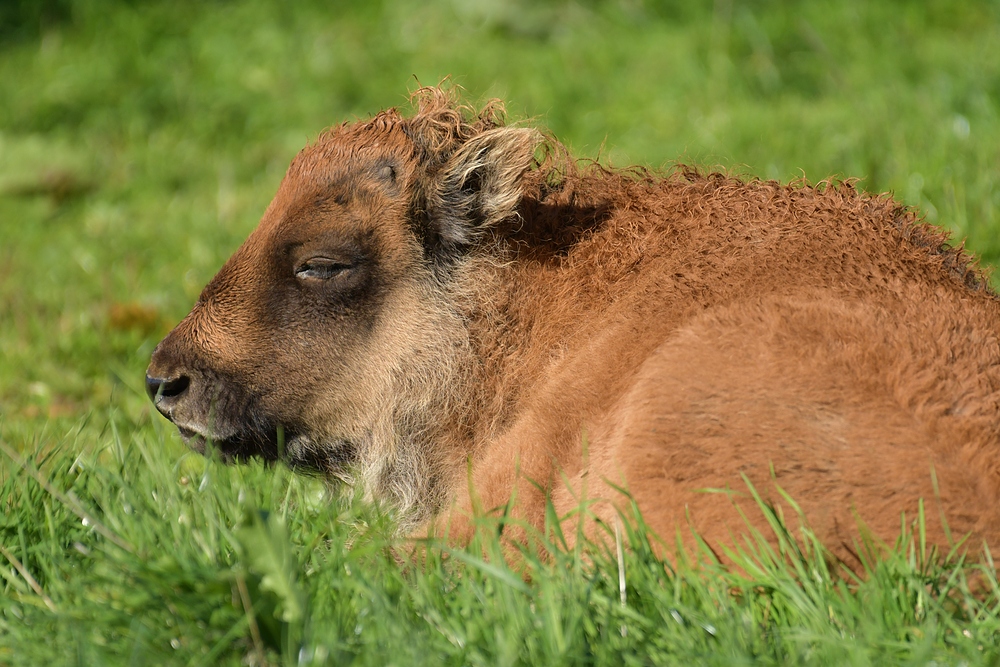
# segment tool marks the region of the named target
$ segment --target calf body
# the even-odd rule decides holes
[[[546,489],[561,513],[579,505],[582,494],[610,501],[593,507],[607,520],[621,498],[613,486],[626,487],[652,527],[666,537],[689,522],[710,542],[731,540],[744,526],[729,496],[705,489],[746,490],[744,476],[770,499],[779,486],[800,504],[813,528],[838,557],[852,558],[859,517],[881,539],[898,535],[901,512],[915,517],[921,497],[927,504],[929,539],[945,545],[944,516],[956,537],[970,532],[975,545],[1000,539],[1000,303],[968,257],[889,198],[858,195],[850,185],[790,186],[679,170],[668,175],[578,167],[555,142],[528,128],[505,126],[494,107],[476,114],[455,104],[445,92],[433,89],[418,92],[420,110],[408,119],[393,111],[328,132],[296,157],[260,225],[206,288],[193,311],[155,350],[146,378],[152,399],[196,449],[210,439],[224,456],[276,458],[341,479],[398,508],[404,529],[443,515],[457,536],[472,506],[470,486],[484,508],[502,507],[516,493],[516,513],[534,524],[543,522]]]

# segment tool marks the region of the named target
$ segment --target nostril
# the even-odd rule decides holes
[[[177,378],[165,381],[162,385],[160,392],[161,395],[167,397],[173,397],[182,393],[188,388],[190,381],[187,376],[181,376]]]
[[[190,383],[190,379],[183,375],[176,378],[166,379],[152,377],[148,375],[146,377],[146,390],[151,400],[156,401],[157,397],[166,398],[176,397],[186,391]]]

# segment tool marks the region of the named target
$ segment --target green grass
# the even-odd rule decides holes
[[[386,516],[330,495],[320,483],[261,466],[229,467],[189,455],[178,459],[166,445],[162,429],[147,429],[126,439],[111,430],[106,451],[80,456],[64,446],[38,458],[38,465],[18,460],[0,490],[7,512],[3,527],[5,558],[32,578],[5,567],[6,592],[0,611],[0,664],[166,665],[253,664],[546,664],[929,664],[993,664],[1000,659],[1000,590],[993,570],[933,558],[905,535],[897,552],[875,563],[861,582],[829,570],[820,548],[808,533],[793,535],[771,514],[780,547],[775,549],[758,533],[729,555],[741,571],[716,565],[708,549],[670,564],[657,557],[645,533],[626,521],[621,540],[631,546],[619,556],[612,530],[605,545],[580,545],[570,550],[556,529],[536,537],[548,557],[529,547],[508,566],[495,522],[485,521],[468,551],[430,546],[406,566],[397,560],[412,547],[391,539]]]
[[[202,287],[257,222],[294,152],[329,125],[405,102],[407,89],[452,75],[474,101],[502,95],[514,117],[534,117],[580,154],[615,164],[669,165],[678,159],[772,179],[858,177],[869,192],[888,191],[961,239],[990,266],[1000,260],[1000,9],[995,2],[652,2],[475,1],[279,2],[47,0],[4,4],[0,24],[0,439],[13,455],[0,455],[0,664],[236,664],[264,649],[270,663],[607,663],[998,663],[998,608],[994,576],[962,563],[936,564],[905,541],[860,583],[827,574],[817,552],[772,558],[758,545],[741,557],[742,574],[684,561],[665,568],[634,534],[625,556],[626,604],[620,602],[617,553],[556,549],[552,561],[526,555],[527,579],[505,567],[489,530],[468,553],[431,549],[428,563],[402,568],[395,559],[386,516],[325,494],[321,483],[257,466],[229,468],[189,455],[169,426],[151,412],[140,385],[152,345],[186,312]],[[13,461],[24,454],[40,469],[39,478]],[[967,579],[983,589],[971,597]]]

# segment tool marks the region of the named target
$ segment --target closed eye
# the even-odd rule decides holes
[[[296,278],[303,280],[326,280],[340,276],[348,272],[354,268],[353,264],[340,260],[336,260],[325,258],[314,258],[308,260],[298,267],[295,271]]]

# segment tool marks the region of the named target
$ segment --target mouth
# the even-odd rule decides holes
[[[346,440],[319,443],[307,435],[298,433],[285,427],[276,427],[267,431],[241,432],[225,437],[209,434],[183,426],[178,426],[178,432],[189,448],[198,453],[207,456],[216,456],[226,464],[246,463],[253,459],[257,459],[272,463],[280,460],[297,472],[325,474],[334,478],[344,477],[356,460],[357,450],[354,444]]]
[[[178,425],[178,432],[189,448],[203,455],[216,455],[225,463],[246,462],[255,458],[267,461],[275,461],[281,458],[280,454],[282,439],[280,429],[276,429],[268,435],[261,433],[236,433],[226,436],[204,432],[187,427]]]

